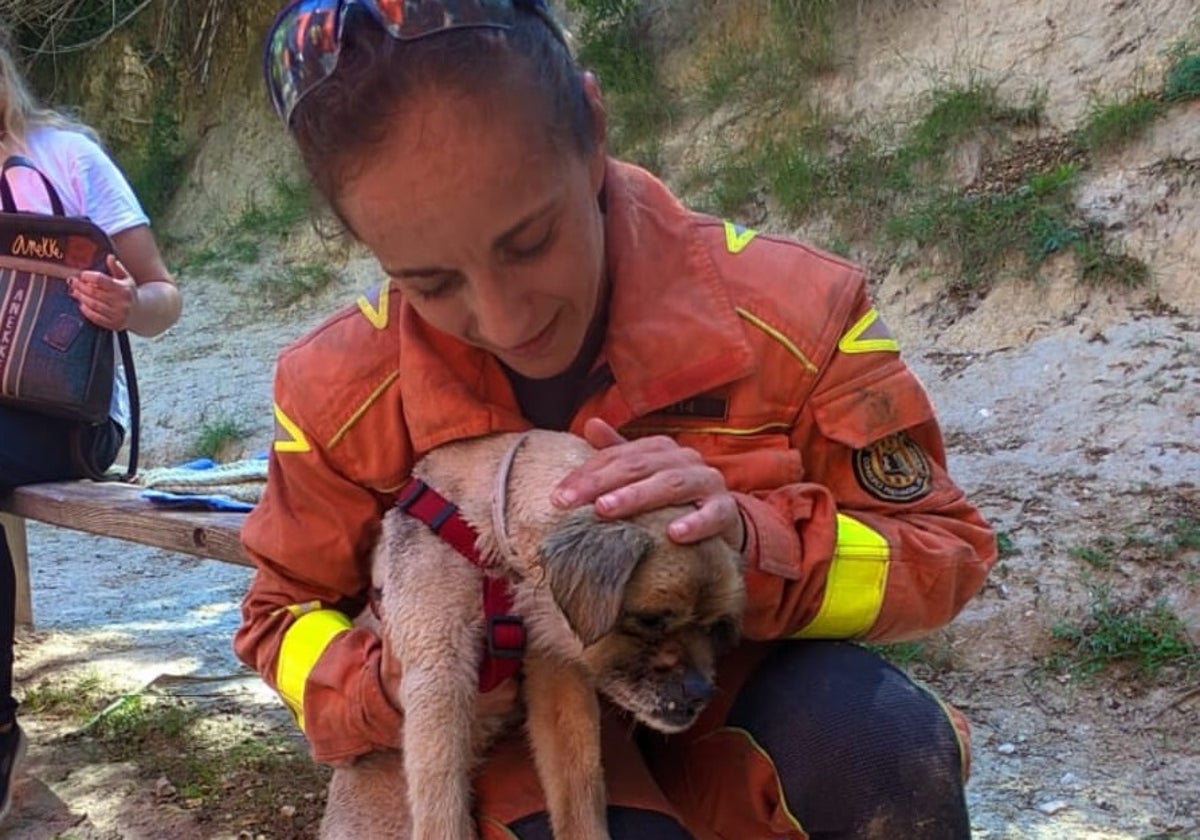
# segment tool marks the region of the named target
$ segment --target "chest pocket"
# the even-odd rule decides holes
[[[748,434],[714,433],[677,433],[673,436],[679,444],[698,450],[707,463],[723,473],[728,489],[739,492],[751,492],[757,490],[769,490],[800,481],[804,473],[803,462],[799,452],[791,446],[786,431],[781,430]]]
[[[898,365],[881,371],[875,377],[861,379],[840,388],[834,393],[812,401],[812,411],[818,427],[825,436],[857,451],[891,434],[915,427],[934,419],[934,409],[923,386],[914,374],[905,368]]]

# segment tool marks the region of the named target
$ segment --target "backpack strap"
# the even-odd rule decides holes
[[[8,174],[11,168],[21,167],[33,170],[41,179],[50,202],[54,215],[65,216],[64,207],[59,196],[53,185],[44,173],[27,158],[19,155],[11,155],[4,162],[0,170],[0,208],[5,212],[18,212],[12,190],[8,182]]]

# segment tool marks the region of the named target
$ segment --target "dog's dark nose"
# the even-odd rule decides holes
[[[713,698],[715,687],[712,681],[698,671],[690,670],[685,674],[682,687],[685,703],[693,708],[705,705]]]

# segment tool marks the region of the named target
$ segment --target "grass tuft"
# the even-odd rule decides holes
[[[203,424],[193,448],[193,453],[198,457],[216,460],[231,446],[243,440],[248,436],[248,431],[237,419],[223,417]]]
[[[1195,45],[1180,44],[1171,51],[1172,62],[1167,72],[1163,95],[1167,102],[1182,102],[1200,97],[1200,54]]]
[[[1114,149],[1139,137],[1164,111],[1164,104],[1156,97],[1143,94],[1138,94],[1118,101],[1093,103],[1086,120],[1078,133],[1080,143],[1088,150],[1094,152]]]
[[[81,724],[104,707],[111,690],[97,674],[89,674],[67,681],[43,681],[24,689],[21,705],[24,713],[56,718],[66,718]]]
[[[1059,670],[1084,678],[1091,678],[1101,671],[1119,664],[1129,665],[1137,675],[1153,679],[1167,666],[1179,667],[1189,674],[1200,673],[1200,648],[1188,638],[1185,625],[1163,599],[1147,608],[1116,603],[1108,585],[1091,586],[1091,604],[1087,617],[1079,624],[1058,623],[1051,632],[1055,639],[1068,645],[1068,649],[1056,662]]]

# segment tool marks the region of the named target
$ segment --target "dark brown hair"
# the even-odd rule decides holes
[[[338,64],[333,73],[299,102],[292,116],[291,131],[315,186],[336,211],[340,186],[353,174],[356,162],[362,161],[386,143],[391,122],[418,90],[434,88],[486,97],[510,86],[523,85],[540,96],[548,136],[556,143],[585,155],[595,149],[594,118],[584,92],[581,73],[569,51],[547,20],[515,3],[518,18],[511,29],[467,28],[452,30],[405,42],[391,37],[366,13],[352,10],[346,20]]]

